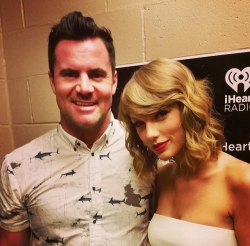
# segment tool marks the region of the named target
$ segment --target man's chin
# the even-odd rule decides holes
[[[80,128],[85,129],[90,129],[94,128],[93,129],[98,127],[98,125],[99,125],[97,121],[92,121],[88,120],[90,121],[84,121],[78,122],[77,126]]]
[[[94,117],[89,117],[87,116],[83,118],[78,120],[77,123],[77,124],[80,128],[87,129],[97,129],[102,125],[104,121],[100,118]]]

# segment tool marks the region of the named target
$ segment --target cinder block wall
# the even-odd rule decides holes
[[[10,115],[9,101],[7,85],[6,73],[6,69],[4,56],[3,43],[3,36],[1,22],[0,20],[0,162],[3,157],[4,154],[10,152],[13,148],[14,147],[12,129]]]
[[[25,143],[55,126],[59,120],[59,116],[54,97],[49,87],[47,57],[47,37],[51,26],[69,11],[78,10],[93,17],[99,24],[111,28],[115,42],[117,57],[117,65],[145,62],[161,56],[176,58],[221,52],[228,52],[241,49],[248,49],[250,45],[250,17],[249,13],[250,5],[250,0],[208,0],[204,1],[196,0],[86,0],[1,0],[0,7],[1,28],[0,35],[0,159],[9,151]]]

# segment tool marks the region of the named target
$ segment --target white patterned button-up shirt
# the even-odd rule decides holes
[[[66,133],[60,125],[55,129],[15,150],[5,158],[1,168],[0,191],[0,226],[9,231],[20,231],[30,227],[32,232],[32,240],[31,245],[63,245],[120,246],[132,246],[147,245],[147,233],[149,209],[149,199],[151,195],[151,184],[142,184],[137,180],[132,164],[132,159],[125,147],[124,130],[117,120],[113,119],[109,127],[100,139],[90,149],[82,142]]]

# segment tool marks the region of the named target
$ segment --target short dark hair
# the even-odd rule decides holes
[[[99,38],[103,41],[106,48],[108,52],[112,70],[113,74],[115,70],[115,50],[112,36],[110,30],[104,27],[98,27],[93,18],[89,17],[83,16],[81,12],[75,11],[62,17],[59,23],[54,25],[51,29],[48,40],[48,54],[49,70],[52,77],[54,74],[54,68],[56,60],[55,51],[56,47],[60,41],[65,40],[83,40],[95,38]]]

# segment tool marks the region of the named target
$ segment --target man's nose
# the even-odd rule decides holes
[[[86,75],[83,75],[79,77],[77,82],[76,89],[77,92],[82,94],[86,94],[93,93],[94,89],[91,79]]]

